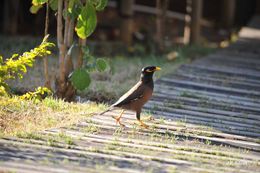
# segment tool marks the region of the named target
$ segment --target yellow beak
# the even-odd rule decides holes
[[[160,71],[162,69],[160,67],[156,67],[155,71]]]

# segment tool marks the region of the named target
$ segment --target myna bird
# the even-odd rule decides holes
[[[115,118],[117,123],[121,125],[123,125],[120,121],[121,118],[125,110],[128,110],[135,111],[137,120],[139,121],[141,126],[142,126],[146,128],[149,127],[141,121],[140,118],[141,111],[144,104],[151,98],[153,91],[154,86],[153,79],[153,75],[155,71],[161,70],[161,68],[154,66],[150,66],[143,68],[141,72],[141,76],[139,82],[135,85],[127,92],[122,96],[120,97],[118,101],[111,105],[109,109],[101,113],[102,114],[111,110],[115,108],[120,108],[123,110],[122,111],[118,117],[113,117]]]

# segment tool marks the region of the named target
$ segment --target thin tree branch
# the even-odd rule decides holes
[[[67,42],[67,46],[68,50],[72,45],[73,43],[74,29],[74,19],[72,18],[69,19],[69,24],[67,32],[68,32],[67,35],[67,39],[66,44]],[[65,59],[66,72],[66,76],[67,76],[73,71],[74,67],[72,59],[71,54],[68,54],[67,52]]]
[[[65,45],[68,46],[68,32],[70,20],[70,18],[68,14],[67,15],[65,19],[65,23],[64,34],[64,40],[63,40]],[[64,9],[67,10],[68,6],[68,2],[69,1],[65,0]]]
[[[45,87],[46,87],[50,89],[51,89],[50,79],[48,69],[48,58],[46,55],[44,58],[44,69],[45,83]],[[49,21],[49,2],[47,2],[46,5],[46,10],[45,25],[44,36],[48,35]]]
[[[78,59],[76,68],[80,68],[82,66],[83,62],[83,54],[82,47],[86,46],[86,39],[80,39],[79,37],[79,43],[80,49]]]
[[[63,0],[58,0],[58,12],[57,16],[58,14],[57,19],[57,37],[58,47],[60,47],[63,42],[63,33],[62,35],[63,31],[63,24],[62,20],[63,4]]]
[[[68,45],[72,45],[73,41],[74,33],[74,29],[75,25],[74,20],[72,17],[69,24],[68,35],[68,43],[67,41]]]
[[[65,64],[64,62],[66,50],[66,45],[64,44],[63,31],[63,0],[58,0],[58,8],[57,25],[57,35],[59,51],[59,79],[61,83],[61,85],[65,85]],[[60,87],[63,88],[63,86]]]

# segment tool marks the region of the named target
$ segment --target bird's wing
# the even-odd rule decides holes
[[[144,89],[145,91],[145,86],[143,86],[141,82],[139,82],[126,93],[122,96],[121,96],[117,102],[112,105],[113,106],[121,106],[129,103],[135,100],[137,100],[143,97]]]

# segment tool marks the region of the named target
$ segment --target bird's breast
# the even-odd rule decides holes
[[[152,97],[153,89],[151,88],[149,88],[144,91],[143,100],[144,104]]]

